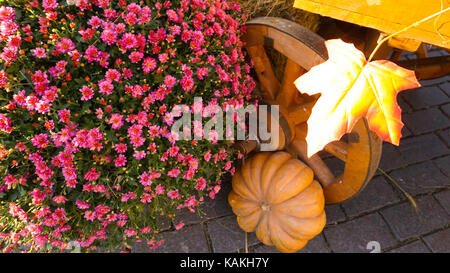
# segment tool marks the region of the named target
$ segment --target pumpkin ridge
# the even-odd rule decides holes
[[[325,214],[324,212],[319,213],[318,215],[314,217],[310,217],[304,218],[297,217],[283,213],[278,211],[279,214],[282,214],[278,217],[282,217],[280,216],[288,218],[289,217],[300,219],[303,221],[314,220],[320,220],[319,218],[325,216],[321,216]],[[306,232],[296,231],[303,234],[307,237],[309,237],[308,240],[312,238],[318,234],[322,231],[323,227],[317,230],[321,230],[317,233],[315,232],[308,234],[304,233]],[[283,229],[283,225],[279,225],[282,227]],[[324,225],[322,226],[325,226],[325,222]]]
[[[263,167],[268,158],[270,158],[270,153],[262,153],[264,154],[260,154],[256,155],[259,156],[263,158],[262,164],[257,164],[261,162],[260,160],[251,160],[250,165],[250,175],[249,175],[252,181],[256,181],[256,183],[252,183],[252,187],[254,187],[255,195],[257,195],[258,200],[263,199],[264,199],[264,194],[262,191],[259,181],[261,180],[261,176],[262,172],[259,170],[264,168]],[[256,171],[256,175],[259,176],[259,179],[255,179],[254,174],[255,176],[254,170],[253,172],[254,168]]]
[[[253,213],[258,209],[261,209],[259,203],[253,200],[248,199],[240,195],[239,195],[233,191],[231,191],[228,196],[228,203],[229,203],[231,207],[233,212],[238,216],[246,216]],[[250,210],[251,211],[245,214],[242,213],[244,209],[242,209],[242,203],[246,204],[243,206],[249,206],[249,204],[253,206],[254,206],[254,208]]]
[[[263,164],[261,170],[262,174],[267,169],[265,164],[269,164],[270,168],[278,169],[278,168],[286,163],[290,158],[286,152],[277,152],[268,157],[268,160]],[[276,171],[270,176],[272,177],[265,177],[261,175],[262,178],[260,182],[261,191],[263,192],[263,196],[264,202],[268,202],[267,198],[269,187],[270,189],[270,183],[266,186],[264,191],[263,182],[266,180],[270,182],[275,175],[277,171]],[[280,155],[281,158],[277,158],[280,160],[274,162],[274,157]]]
[[[263,163],[261,168],[260,175],[261,178],[263,177],[263,173],[265,169],[265,164],[266,166],[267,162],[271,160],[271,155],[267,156]],[[263,179],[261,179],[260,178],[259,185],[260,191],[262,192],[262,196],[263,202],[267,202],[266,197],[266,193],[263,188],[261,184],[262,184]],[[268,186],[266,189],[267,190]]]
[[[268,219],[270,215],[267,215],[267,212],[263,211],[259,220],[258,221],[257,225],[255,226],[257,238],[262,242],[267,245],[271,246],[274,244],[273,243],[271,239],[271,233]],[[265,223],[265,227],[263,226]]]
[[[308,168],[304,165],[298,165],[304,167],[302,168],[296,168],[294,174],[289,174],[290,177],[288,179],[284,179],[288,181],[284,183],[283,182],[283,186],[277,189],[278,193],[282,193],[284,188],[292,183],[294,179],[298,179],[298,176],[306,170]],[[302,187],[304,188],[301,188],[297,189],[297,192],[287,199],[278,202],[274,202],[270,204],[278,204],[283,202],[293,197],[294,197],[300,193],[305,189],[311,184],[313,180],[307,184]],[[284,168],[280,168],[274,173],[273,178],[277,177],[278,175],[285,176],[283,173],[285,170]],[[272,187],[276,187],[277,185],[272,184],[268,187],[273,191],[277,190],[276,189]],[[295,163],[299,160],[297,159],[292,158],[287,161],[292,161],[292,163]],[[289,164],[289,162],[283,164],[283,167],[285,164]]]
[[[251,164],[246,164],[240,168],[242,169],[240,173],[244,183],[247,189],[251,192],[254,197],[256,201],[259,200],[259,196],[258,194],[252,186],[253,177],[252,173],[253,161],[255,160],[251,160],[249,163]],[[248,175],[248,181],[246,178]]]
[[[240,184],[244,184],[240,187],[245,187],[253,199],[250,199],[250,200],[258,202],[258,200],[256,196],[254,196],[254,194],[248,187],[246,182],[245,181],[243,175],[242,177],[242,172],[236,172],[235,175],[238,175],[241,180],[242,180]],[[242,194],[238,193],[239,192],[232,188],[232,190],[238,195],[242,196]],[[232,187],[234,185],[237,185],[237,183],[232,183]],[[247,199],[249,199],[248,197]]]
[[[316,193],[314,193],[315,189],[311,187],[316,187],[322,189],[320,185],[317,181],[313,180],[314,181],[310,184],[298,194],[290,198],[278,203],[274,204],[273,205],[273,209],[277,209],[276,210],[289,215],[299,218],[306,218],[304,217],[298,217],[294,215],[284,212],[281,210],[283,205],[288,205],[286,204],[290,202],[297,198],[301,195],[305,194],[305,191],[310,191],[314,192],[310,194],[317,194],[320,199],[312,198],[308,199],[309,202],[304,202],[304,200],[303,199],[301,204],[296,206],[297,207],[302,207],[315,206],[319,203],[318,199],[321,202],[319,210],[323,210],[325,206],[325,200],[323,195],[323,191],[320,192],[320,194]]]
[[[279,232],[273,233],[274,238],[272,238],[272,234],[270,237],[271,239],[277,247],[279,249],[285,250],[283,251],[285,252],[294,252],[300,249],[306,244],[308,240],[302,239],[298,239],[294,237],[283,228],[283,225],[280,224],[278,219],[277,218],[274,214],[271,214],[271,218],[269,222],[269,226],[270,230],[279,228],[278,229]],[[285,242],[289,242],[288,241],[284,236],[290,237],[290,240],[296,242],[296,246],[300,240],[303,244],[304,245],[298,246],[294,248],[289,247]],[[280,233],[284,231],[284,234]]]
[[[281,221],[280,227],[285,233],[294,238],[298,240],[309,240],[311,236],[301,231],[296,231],[297,234],[293,234],[294,231],[285,227],[285,225],[283,221],[279,220],[280,218],[281,220],[280,216],[275,215],[275,212],[273,217],[278,218],[278,222],[279,221]],[[281,214],[286,215],[285,213],[279,212]],[[308,219],[306,218],[299,218],[302,219]],[[293,217],[295,216],[290,216]],[[296,218],[298,218],[297,216]]]

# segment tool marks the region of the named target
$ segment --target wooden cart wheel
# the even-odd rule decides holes
[[[366,119],[361,119],[355,126],[347,141],[335,141],[325,147],[325,151],[345,162],[344,174],[335,176],[329,168],[317,154],[307,159],[305,137],[307,129],[306,122],[311,112],[312,107],[317,99],[300,95],[293,83],[297,78],[310,69],[328,59],[327,51],[324,43],[324,39],[315,33],[291,21],[279,18],[266,17],[257,18],[246,23],[247,31],[243,39],[247,50],[254,63],[254,67],[259,81],[259,86],[264,100],[274,101],[289,111],[288,117],[296,126],[294,139],[286,149],[290,153],[298,155],[312,169],[323,187],[327,204],[342,202],[356,195],[363,189],[373,176],[378,166],[381,155],[381,141],[376,135],[368,129],[368,125]],[[283,78],[280,82],[275,75],[271,62],[266,51],[268,46],[287,57]]]

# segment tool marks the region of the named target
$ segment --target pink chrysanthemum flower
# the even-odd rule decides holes
[[[112,114],[110,119],[108,123],[111,124],[113,129],[120,129],[124,123],[123,120],[123,116],[120,114]]]
[[[105,79],[111,82],[116,81],[114,82],[119,82],[121,76],[120,72],[115,69],[108,69],[108,70],[105,74]]]
[[[34,56],[38,58],[46,58],[47,56],[46,50],[45,49],[41,47],[37,47],[37,48],[31,50],[33,55]]]
[[[108,29],[104,29],[101,35],[101,40],[109,45],[110,45],[114,44],[117,40],[117,31],[116,31],[113,29],[112,29],[106,28]]]
[[[81,94],[82,92],[82,96],[81,100],[86,101],[92,99],[93,95],[94,97],[94,93],[93,89],[90,88],[86,86],[83,86],[80,90]]]
[[[62,204],[66,202],[67,200],[67,198],[66,197],[62,195],[59,195],[54,197],[53,198],[52,200],[56,203],[59,204]]]
[[[115,160],[114,158],[115,167],[120,167],[125,166],[127,161],[125,156],[122,154],[120,154]]]
[[[40,148],[46,148],[50,142],[48,139],[48,138],[47,134],[36,134],[31,140],[32,144],[37,147]]]
[[[112,94],[113,88],[114,90],[114,85],[108,80],[100,80],[98,84],[99,88],[99,93],[103,94],[107,94],[108,95]]]
[[[96,171],[96,169],[95,168],[91,168],[91,170],[90,170],[84,175],[84,179],[88,181],[93,181],[97,180],[100,176],[100,173]]]
[[[179,195],[178,190],[172,190],[168,192],[167,195],[168,196],[172,199],[174,199],[178,197],[179,197]]]
[[[139,52],[133,52],[129,55],[129,59],[130,59],[132,63],[136,63],[140,61],[143,57],[143,53]]]
[[[124,143],[119,143],[115,145],[115,149],[117,153],[125,153],[127,150],[127,145]]]
[[[81,209],[87,209],[91,206],[89,204],[83,201],[79,200],[78,199],[75,203],[78,208]]]
[[[150,57],[148,57],[144,59],[142,64],[142,68],[144,72],[145,73],[149,73],[155,70],[157,65],[156,60]]]
[[[67,38],[61,38],[61,40],[60,41],[56,43],[56,48],[59,53],[65,53],[71,51],[75,49],[75,45],[72,41],[71,39]]]
[[[137,47],[137,42],[136,37],[134,34],[130,33],[126,33],[122,36],[121,41],[121,46],[126,49],[128,50],[133,48]]]
[[[180,175],[180,171],[179,169],[175,167],[176,168],[171,169],[167,174],[167,176],[172,177],[178,177],[179,173]]]
[[[146,152],[143,150],[139,151],[135,151],[133,155],[137,160],[140,160],[146,157]]]

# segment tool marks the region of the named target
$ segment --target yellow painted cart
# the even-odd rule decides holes
[[[383,142],[369,129],[366,120],[362,119],[357,123],[352,132],[346,135],[339,141],[332,142],[325,147],[324,151],[309,158],[306,155],[306,122],[318,97],[302,95],[298,92],[293,84],[294,80],[313,67],[327,60],[327,51],[323,42],[328,39],[337,38],[352,43],[367,55],[371,53],[381,39],[450,6],[449,1],[433,0],[426,1],[412,0],[297,0],[293,7],[322,16],[319,30],[314,32],[296,23],[282,18],[264,17],[253,19],[246,23],[247,31],[243,39],[246,49],[253,61],[259,84],[259,90],[266,103],[280,105],[280,119],[270,122],[276,122],[281,130],[279,134],[271,137],[278,138],[280,145],[273,151],[283,151],[301,159],[313,172],[321,186],[325,204],[339,203],[352,198],[362,190],[372,178],[378,168]],[[256,166],[267,168],[281,168],[274,160],[269,167],[258,153],[258,140],[249,140],[238,144],[244,153],[251,154],[257,159],[252,161],[251,156],[233,178],[233,190],[229,197],[229,201],[238,218],[239,225],[246,231],[255,230],[259,239],[270,246],[276,239],[269,240],[270,235],[270,222],[280,223],[287,220],[264,220],[270,211],[279,205],[267,203],[266,196],[271,194],[257,187],[268,187],[266,173],[276,174],[273,183],[281,183],[279,171],[258,170]],[[391,39],[378,50],[373,59],[389,59],[406,68],[413,69],[418,79],[430,79],[450,74],[450,56],[428,57],[425,44],[428,44],[450,50],[450,11],[410,29],[402,34]],[[285,66],[280,76],[274,64],[274,53],[286,57]],[[400,61],[401,53],[406,50],[416,52],[417,58],[412,60]],[[341,172],[337,174],[329,162],[341,161]],[[251,189],[255,184],[260,197],[255,193],[246,195],[243,191]],[[286,176],[294,180],[290,174],[296,170],[285,168]],[[293,251],[297,248],[282,248],[282,251]],[[291,231],[292,236],[287,238],[295,241],[296,235]],[[266,225],[265,232],[259,230],[261,225]],[[242,205],[251,198],[249,207]],[[245,222],[254,218],[256,223]],[[247,182],[247,186],[239,187]]]

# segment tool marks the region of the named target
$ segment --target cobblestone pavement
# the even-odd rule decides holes
[[[418,213],[414,210],[411,204],[399,190],[381,174],[377,173],[363,192],[353,199],[343,203],[326,207],[327,224],[322,233],[313,239],[299,252],[303,253],[369,252],[368,245],[370,241],[378,242],[382,252],[450,252],[450,76],[421,82],[422,88],[400,92],[398,102],[402,108],[402,119],[405,124],[402,141],[398,147],[387,143],[383,143],[383,153],[380,166],[408,192],[413,196],[418,206]],[[204,215],[192,214],[184,210],[175,221],[183,220],[186,226],[177,232],[169,222],[165,231],[161,233],[166,242],[158,249],[150,251],[144,243],[136,243],[132,252],[188,252],[192,253],[215,252],[223,253],[236,252],[243,252],[245,248],[245,233],[238,227],[235,216],[227,202],[227,196],[231,188],[231,181],[225,181],[219,195],[213,200],[208,200],[203,209]],[[265,253],[279,252],[273,247],[268,247],[259,242],[254,233],[248,233],[248,252]],[[431,50],[428,55],[433,56],[448,54],[442,50]],[[403,58],[413,58],[411,54],[406,54]]]

